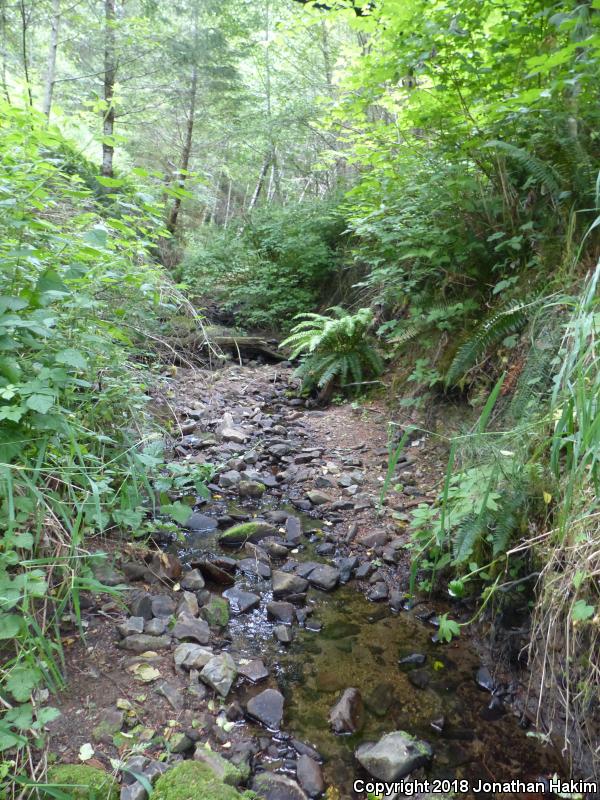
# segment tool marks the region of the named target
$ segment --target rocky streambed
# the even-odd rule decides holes
[[[481,662],[469,640],[438,644],[435,626],[440,609],[427,602],[411,605],[405,593],[407,574],[403,517],[416,503],[430,501],[436,466],[417,442],[400,462],[398,476],[404,487],[392,513],[376,508],[385,465],[386,428],[384,419],[367,420],[352,407],[311,412],[290,392],[291,371],[284,366],[228,367],[219,375],[182,374],[175,387],[181,432],[173,453],[182,462],[216,464],[210,499],[193,498],[183,539],[163,543],[161,552],[125,547],[97,573],[107,583],[128,584],[126,613],[113,600],[88,600],[86,646],[76,644],[69,656],[71,683],[53,734],[60,761],[71,761],[83,744],[92,741],[96,766],[105,766],[111,757],[123,800],[145,800],[152,784],[168,800],[161,787],[176,764],[194,760],[216,782],[215,797],[230,795],[217,786],[249,787],[266,800],[366,797],[353,791],[356,778],[388,780],[423,777],[453,780],[533,779],[556,771],[554,755],[526,733],[522,685]],[[189,796],[213,797],[207,788]]]

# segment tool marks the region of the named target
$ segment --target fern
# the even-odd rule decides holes
[[[493,140],[486,143],[483,147],[494,148],[503,152],[522,166],[536,181],[544,186],[553,196],[557,196],[561,192],[560,177],[552,165],[551,166],[532,155],[528,151],[506,142],[498,140]]]
[[[487,523],[488,519],[486,514],[477,514],[473,513],[466,516],[453,532],[453,548],[455,561],[458,563],[463,563],[468,560],[476,544],[487,531]]]
[[[291,359],[302,355],[303,359],[297,371],[297,375],[302,378],[304,392],[316,389],[327,390],[336,380],[343,389],[351,383],[361,384],[366,378],[380,374],[383,368],[383,363],[367,333],[373,321],[372,310],[363,307],[352,316],[339,307],[330,308],[331,316],[315,314],[303,314],[298,317],[299,321],[292,330],[291,334],[280,345],[292,348]]]
[[[522,329],[527,323],[537,302],[529,303],[521,303],[496,313],[478,327],[470,337],[458,350],[448,370],[446,377],[446,385],[456,384],[482,357],[490,347],[510,335]]]

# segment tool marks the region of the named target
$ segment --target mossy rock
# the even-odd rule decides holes
[[[202,615],[208,623],[210,627],[224,628],[228,625],[230,617],[229,605],[226,599],[219,597],[213,597],[202,609]]]
[[[216,777],[215,773],[205,764],[194,761],[183,761],[161,776],[157,782],[151,800],[242,800],[250,800],[257,796],[251,792],[240,793],[235,788],[224,783]]]
[[[278,531],[274,526],[268,523],[259,521],[254,521],[233,526],[219,536],[219,541],[221,545],[235,547],[241,546],[250,541],[256,543],[269,536],[275,535]]]
[[[114,776],[101,769],[81,764],[67,764],[53,767],[49,770],[47,784],[60,785],[60,789],[66,796],[80,800],[119,800],[119,789]]]
[[[205,745],[198,745],[194,754],[194,760],[209,768],[218,779],[230,786],[239,786],[243,781],[244,776],[240,770],[229,761]]]

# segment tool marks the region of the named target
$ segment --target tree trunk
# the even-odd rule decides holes
[[[105,0],[105,28],[104,71],[104,96],[105,106],[103,120],[102,166],[101,172],[104,177],[113,177],[113,169],[114,147],[112,140],[114,129],[115,116],[114,101],[114,89],[116,77],[115,15],[115,0]]]
[[[59,25],[60,27],[61,0],[53,0],[53,6],[51,28],[50,41],[48,50],[47,65],[43,104],[43,112],[49,120],[50,117],[52,102],[56,71],[56,60],[58,47]]]
[[[248,211],[252,211],[256,206],[265,182],[266,177],[268,172],[271,160],[271,154],[269,153],[262,165],[258,180],[253,194],[248,207]]]
[[[189,168],[193,139],[193,135],[196,107],[198,80],[198,70],[197,65],[194,61],[192,68],[190,90],[190,99],[188,117],[184,145],[182,153],[178,184],[181,189],[184,186],[186,174]],[[175,233],[177,226],[178,218],[181,206],[181,197],[176,197],[169,214],[166,227],[171,234]]]
[[[29,72],[29,60],[27,44],[27,32],[29,24],[25,7],[25,0],[20,0],[19,8],[21,19],[21,52],[28,99],[30,108],[33,106],[33,100]]]
[[[1,0],[0,5],[0,21],[2,33],[2,84],[3,92],[6,100],[10,105],[10,96],[7,81],[7,59],[8,55],[7,44],[7,38],[6,34],[7,30],[6,7],[6,0]]]

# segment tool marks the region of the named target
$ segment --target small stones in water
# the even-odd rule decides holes
[[[223,697],[227,697],[233,683],[237,675],[237,669],[232,657],[229,653],[222,653],[215,656],[205,665],[200,674],[200,679],[212,688]]]
[[[210,532],[213,531],[217,528],[217,520],[204,514],[197,512],[193,512],[183,526],[189,530],[194,531]]]
[[[275,627],[274,632],[277,639],[280,643],[285,644],[290,644],[293,639],[293,633],[292,629],[288,626],[282,624]]]
[[[229,622],[229,605],[226,599],[219,597],[212,597],[206,605],[204,605],[201,612],[210,627],[217,628],[225,628]]]
[[[479,688],[485,691],[493,692],[495,687],[495,683],[488,669],[482,666],[477,671],[475,676],[475,680]]]
[[[379,602],[387,599],[388,595],[388,588],[386,582],[380,581],[373,585],[371,589],[367,592],[367,599],[373,602]]]
[[[250,661],[243,659],[238,662],[238,673],[253,683],[257,683],[265,679],[270,675],[262,660],[258,659]]]
[[[223,473],[219,476],[219,486],[226,489],[236,487],[240,483],[241,479],[240,473],[236,470],[230,470]]]
[[[421,666],[425,663],[426,659],[426,655],[419,653],[413,653],[403,657],[399,659],[399,663],[400,667],[411,668],[417,666]]]
[[[270,730],[279,730],[283,716],[284,697],[279,691],[272,689],[267,689],[249,700],[246,707],[247,712],[250,717],[257,720]]]
[[[238,562],[239,568],[241,571],[247,574],[256,575],[264,579],[271,577],[271,569],[269,565],[253,557],[251,558],[242,559]]]
[[[260,596],[249,592],[244,591],[236,587],[223,591],[223,596],[228,600],[231,610],[235,613],[244,613],[256,608],[260,605]]]
[[[302,533],[302,525],[300,519],[294,516],[289,516],[286,521],[285,527],[286,533],[286,539],[290,542],[296,544],[300,544]]]
[[[419,689],[423,689],[427,688],[431,680],[431,676],[428,669],[415,669],[408,673],[408,679],[410,683],[414,686]]]
[[[359,690],[355,688],[348,688],[343,693],[340,699],[332,708],[329,714],[329,723],[334,733],[339,734],[354,733],[359,730],[362,724],[363,708],[362,698]]]

